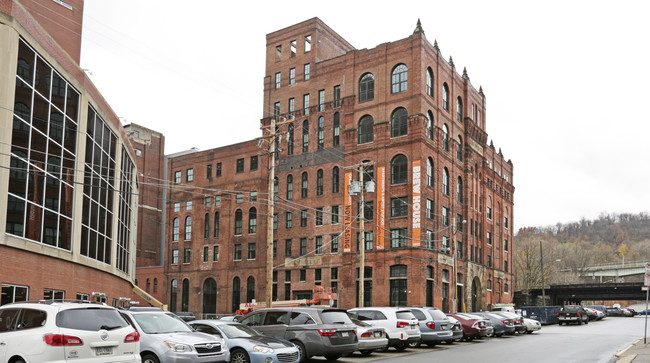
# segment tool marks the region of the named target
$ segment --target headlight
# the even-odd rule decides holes
[[[272,348],[264,346],[255,346],[253,350],[256,352],[267,353],[274,353],[274,351]]]
[[[175,352],[190,352],[192,351],[192,347],[190,345],[179,343],[169,341],[165,341],[165,343],[169,348],[171,350]]]

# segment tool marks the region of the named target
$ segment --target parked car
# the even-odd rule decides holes
[[[119,314],[118,309],[102,304],[78,301],[72,302],[36,301],[5,304],[0,307],[0,361],[18,363],[73,362],[77,361],[102,363],[113,362],[139,363],[140,334]]]
[[[141,343],[139,352],[143,363],[165,363],[188,362],[198,363],[205,362],[227,362],[230,358],[230,354],[226,346],[224,339],[195,331],[183,320],[174,314],[157,308],[133,307],[128,310],[121,310],[122,315],[139,331]]]
[[[579,305],[565,305],[558,313],[559,325],[572,323],[576,323],[579,325],[588,324],[589,318],[587,311],[583,307]]]
[[[606,318],[607,314],[607,307],[604,305],[586,305],[585,307],[591,308],[601,312],[603,313]]]
[[[524,324],[526,328],[526,333],[531,334],[535,331],[540,330],[541,328],[541,324],[539,321],[532,319],[526,318],[522,318]]]
[[[601,319],[601,318],[599,315],[600,312],[597,310],[591,308],[585,307],[584,308],[588,315],[589,319],[589,321],[595,321]]]
[[[522,334],[526,332],[526,327],[523,321],[523,317],[515,313],[508,312],[502,311],[492,311],[492,313],[505,318],[509,318],[513,319],[513,323],[515,328],[515,332],[518,333],[522,333]]]
[[[373,351],[386,349],[388,345],[388,340],[384,328],[372,325],[357,319],[352,318],[351,321],[357,326],[356,333],[359,341],[359,345],[358,349],[363,356],[369,356]]]
[[[479,316],[471,314],[465,313],[457,313],[451,315],[460,322],[463,332],[463,337],[466,341],[470,341],[476,338],[484,337],[488,335],[488,326],[489,320]]]
[[[621,317],[625,316],[625,312],[620,308],[616,307],[608,307],[606,308],[607,316],[610,317]]]
[[[175,312],[174,314],[186,322],[192,321],[197,319],[196,318],[195,315],[191,312]]]
[[[324,307],[287,307],[283,308],[267,308],[255,310],[242,317],[241,323],[252,327],[265,335],[288,340],[295,344],[300,351],[301,363],[305,361],[312,356],[323,356],[329,360],[335,360],[346,354],[354,352],[358,349],[358,339],[355,332],[356,327],[344,309]]]
[[[418,327],[418,320],[409,309],[393,307],[365,307],[352,309],[348,311],[351,316],[359,320],[364,321],[376,326],[380,326],[384,328],[386,332],[388,340],[388,347],[393,347],[397,350],[404,350],[412,343],[416,343],[420,341],[421,337],[420,329]]]
[[[463,337],[463,332],[461,324],[458,320],[453,317],[449,315],[447,315],[451,325],[452,335],[453,333],[452,339],[451,339],[444,341],[448,344],[450,344],[456,341],[460,341]]]
[[[471,314],[480,316],[489,320],[490,320],[493,328],[493,332],[491,336],[501,337],[506,334],[511,335],[515,334],[515,326],[512,318],[507,318],[496,314],[492,312],[472,312]]]
[[[252,328],[237,322],[218,320],[195,320],[188,323],[191,327],[200,332],[221,337],[225,340],[227,347],[230,352],[230,363],[296,363],[300,361],[300,353],[297,347],[292,343],[286,340],[265,336],[261,334]]]
[[[453,338],[453,333],[451,330],[451,325],[447,316],[440,310],[434,307],[410,307],[408,308],[418,321],[421,337],[421,342],[414,342],[409,345],[412,347],[419,347],[421,343],[425,344],[432,347],[441,342]]]

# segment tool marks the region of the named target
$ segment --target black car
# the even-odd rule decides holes
[[[505,334],[512,335],[515,333],[516,329],[514,323],[514,318],[507,318],[500,315],[494,314],[497,312],[472,312],[473,315],[478,315],[490,320],[492,324],[493,328],[493,336],[500,337]]]

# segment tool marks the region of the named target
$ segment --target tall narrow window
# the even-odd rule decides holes
[[[311,51],[311,35],[307,35],[306,37],[305,35],[305,53]]]
[[[317,171],[317,184],[316,195],[319,196],[323,195],[323,181],[324,177],[322,168]]]
[[[319,149],[323,149],[324,147],[324,118],[325,117],[321,116],[318,118],[317,143],[317,148]]]
[[[274,202],[276,202],[278,201],[279,187],[279,181],[278,177],[275,177],[274,180],[274,192],[273,199],[274,197]]]
[[[304,94],[303,97],[303,115],[309,115],[309,109],[310,99],[309,94]]]
[[[289,119],[294,119],[295,111],[295,100],[294,98],[290,98],[288,102],[288,113]]]
[[[303,172],[302,174],[301,185],[301,198],[307,198],[308,194],[308,176],[307,172]]]
[[[334,166],[332,170],[332,193],[335,194],[339,192],[339,168],[338,166]]]
[[[172,241],[178,241],[179,239],[179,228],[180,230],[179,222],[179,218],[174,218],[173,223],[172,237]]]
[[[256,209],[257,208],[253,207],[249,209],[249,216],[248,233],[250,234],[254,234],[256,233],[257,223],[257,214]]]
[[[390,278],[389,301],[389,306],[408,306],[408,302],[407,299],[408,295],[407,286],[407,265],[395,265],[390,267]]]
[[[293,155],[294,153],[294,137],[295,131],[293,123],[291,123],[288,125],[287,146],[287,154],[289,155]]]
[[[306,81],[310,79],[310,63],[306,63],[308,64],[304,64],[304,80]]]
[[[462,123],[463,121],[463,107],[462,98],[459,96],[457,99],[457,121]]]
[[[282,50],[282,46],[281,45],[277,45],[279,46],[276,46],[276,52],[275,61],[277,62],[281,61]]]
[[[461,161],[463,160],[463,146],[462,137],[460,136],[458,136],[457,156],[457,159]]]
[[[463,198],[463,185],[462,178],[459,176],[457,180],[457,189],[456,193],[457,195],[457,200],[459,203],[463,203],[464,199]]]
[[[431,69],[432,68],[427,68],[426,79],[426,92],[428,95],[433,97],[433,73]]]
[[[296,40],[292,40],[290,43],[290,57],[292,58],[296,56]],[[249,299],[248,301],[250,301]]]
[[[274,105],[274,117],[277,122],[279,120],[280,110],[281,105],[280,102],[276,102]]]
[[[372,142],[374,141],[374,121],[371,115],[364,115],[359,122],[358,131],[358,144],[362,144]]]
[[[309,148],[309,121],[305,120],[302,125],[302,151],[303,153],[307,153]]]
[[[289,75],[289,85],[294,85],[295,83],[295,68],[290,68]]]
[[[204,217],[204,238],[209,238],[210,230],[210,215],[206,213]]]
[[[358,101],[359,103],[374,100],[374,77],[372,73],[367,73],[362,75],[359,82],[359,92]]]
[[[396,93],[407,91],[408,87],[408,68],[403,64],[399,64],[393,69],[391,79],[391,93],[395,94]]]
[[[214,219],[214,225],[213,236],[214,238],[218,238],[220,233],[220,217],[219,212],[215,212]]]
[[[443,83],[442,96],[443,108],[447,111],[449,111],[449,89],[447,85],[447,83]]]
[[[325,107],[325,90],[319,90],[318,93],[318,111],[320,112],[324,111]]]
[[[449,173],[447,167],[443,168],[443,172],[442,189],[443,194],[449,196]]]
[[[237,235],[242,235],[243,223],[243,216],[242,211],[241,209],[237,209],[235,213],[235,217],[234,234]]]
[[[286,199],[288,200],[292,200],[293,198],[293,177],[290,173],[287,177],[286,184]]]
[[[426,169],[427,175],[426,173],[427,179],[427,186],[432,187],[433,187],[434,183],[434,174],[433,161],[431,157],[427,158],[427,171]]]
[[[430,140],[434,140],[434,131],[433,120],[434,122],[433,113],[430,111],[428,111],[427,114],[427,136]]]
[[[407,135],[408,130],[407,129],[407,118],[408,114],[405,108],[401,107],[392,112],[391,119],[391,137],[395,137]]]
[[[340,144],[340,113],[336,112],[333,117],[333,146],[339,146]]]
[[[443,144],[443,148],[445,151],[449,151],[449,132],[448,128],[446,124],[443,124],[443,129],[442,127],[443,133],[443,138],[442,142]]]
[[[408,169],[407,158],[403,154],[399,154],[392,159],[391,164],[391,185],[400,184],[406,183],[408,179]]]
[[[333,107],[335,108],[340,107],[340,85],[336,85],[333,89]]]

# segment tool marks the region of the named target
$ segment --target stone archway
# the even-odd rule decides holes
[[[478,277],[474,277],[472,281],[471,288],[471,294],[470,298],[471,302],[471,311],[478,311],[482,310],[484,305],[483,302],[483,292],[480,279]]]
[[[202,312],[205,314],[212,314],[216,313],[217,293],[217,287],[216,282],[213,278],[209,278],[204,281],[203,288],[203,303]]]

